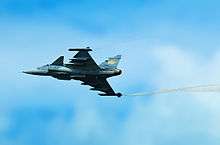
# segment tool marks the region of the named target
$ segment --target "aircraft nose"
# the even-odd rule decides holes
[[[22,72],[26,74],[37,75],[44,75],[48,72],[44,71],[36,70],[31,70],[29,71],[24,71]]]
[[[29,74],[33,74],[37,72],[33,71],[22,71],[22,73]]]

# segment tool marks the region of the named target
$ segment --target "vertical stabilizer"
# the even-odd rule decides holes
[[[117,55],[113,57],[111,57],[109,58],[99,65],[101,67],[99,68],[106,69],[116,69],[121,58],[121,55]]]

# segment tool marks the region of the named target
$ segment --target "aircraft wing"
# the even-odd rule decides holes
[[[90,50],[88,46],[87,48],[79,49],[75,48],[73,49],[69,49],[69,51],[78,51],[78,53],[71,59],[70,60],[70,65],[78,67],[82,69],[89,70],[100,70],[100,68],[93,59],[89,53],[89,51],[93,51],[91,49]]]
[[[114,91],[110,85],[107,81],[106,78],[101,78],[97,77],[99,78],[93,77],[87,77],[79,80],[83,82],[82,85],[88,85],[92,87],[91,90],[100,91],[106,93],[103,95],[110,95],[108,96],[115,95],[116,95]]]

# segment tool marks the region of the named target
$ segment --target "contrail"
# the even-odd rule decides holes
[[[148,92],[142,93],[126,94],[122,95],[125,96],[152,96],[162,94],[172,93],[179,92],[216,92],[214,93],[220,92],[220,85],[216,84],[211,84],[213,85],[200,85],[188,87],[177,88],[171,89],[161,89],[157,91]]]

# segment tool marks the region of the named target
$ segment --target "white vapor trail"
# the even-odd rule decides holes
[[[201,85],[186,87],[179,88],[169,89],[161,89],[157,91],[148,92],[142,93],[126,94],[122,95],[125,96],[153,96],[161,94],[173,93],[178,92],[212,92],[217,93],[219,92],[220,94],[220,85],[216,84],[211,84],[213,85]]]

